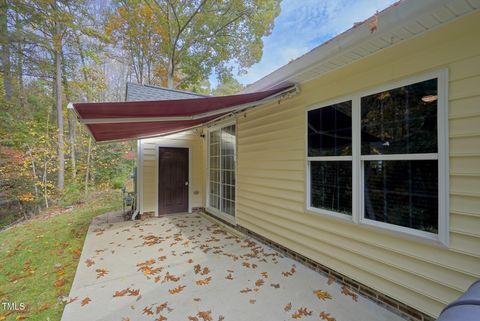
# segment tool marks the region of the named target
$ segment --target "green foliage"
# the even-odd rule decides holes
[[[222,96],[235,94],[242,90],[245,87],[234,78],[230,76],[228,76],[221,79],[220,78],[220,82],[218,85],[211,93],[215,96]]]
[[[121,194],[117,191],[106,191],[93,194],[88,200],[88,204],[75,207],[72,212],[63,213],[57,208],[41,214],[53,215],[49,218],[33,220],[0,233],[0,264],[2,272],[0,276],[0,302],[22,302],[28,304],[28,313],[14,313],[6,316],[6,321],[18,320],[18,316],[26,316],[28,320],[60,320],[65,305],[58,298],[68,295],[79,262],[80,254],[89,225],[93,217],[117,209],[121,208]],[[54,286],[55,280],[64,279],[64,284],[58,287]],[[3,315],[9,311],[0,311],[0,320]]]
[[[259,0],[255,1],[233,0],[224,1],[202,0],[182,0],[173,2],[166,0],[147,0],[143,2],[135,0],[118,1],[117,6],[108,19],[106,30],[117,45],[126,51],[126,55],[130,58],[137,82],[186,89],[193,85],[197,85],[214,71],[220,76],[231,71],[228,66],[233,62],[242,72],[262,58],[263,44],[262,37],[269,35],[273,29],[274,19],[280,14],[280,0]]]

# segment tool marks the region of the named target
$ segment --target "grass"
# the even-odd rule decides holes
[[[0,320],[38,320],[53,321],[60,320],[64,307],[61,297],[68,296],[74,277],[88,227],[93,217],[120,208],[121,204],[121,195],[119,191],[106,191],[97,193],[89,201],[67,213],[61,214],[45,219],[34,219],[0,233]],[[14,311],[4,310],[3,302],[17,303],[17,307],[22,303],[28,307],[23,311]]]

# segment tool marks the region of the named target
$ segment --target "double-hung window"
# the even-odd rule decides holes
[[[235,197],[236,175],[236,132],[234,123],[221,127],[217,127],[209,130],[208,143],[208,168],[209,172],[207,208],[213,213],[226,219],[233,220],[235,213]]]
[[[446,76],[443,71],[413,80],[400,82],[386,87],[359,94],[327,104],[313,107],[307,111],[307,210],[345,218],[357,223],[365,224],[437,240],[447,243],[448,207],[447,181],[448,171],[446,159],[447,140],[446,135]]]

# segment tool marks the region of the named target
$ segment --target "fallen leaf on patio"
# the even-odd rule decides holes
[[[212,277],[207,277],[207,278],[196,281],[196,284],[199,285],[208,285],[211,281]]]
[[[138,263],[137,266],[138,267],[151,265],[155,263],[156,262],[155,259],[151,258],[153,259],[148,260],[144,262]]]
[[[88,297],[86,297],[81,301],[81,305],[82,307],[90,303],[91,301],[92,300]]]
[[[145,307],[143,310],[143,314],[152,315],[154,314],[151,308],[149,307]]]
[[[330,315],[331,314],[324,312],[326,311],[322,311],[320,314],[320,318],[327,321],[336,321],[336,319]]]
[[[333,299],[332,298],[329,292],[321,290],[317,290],[315,291],[312,292],[320,299],[323,300],[329,299]]]
[[[211,315],[211,311],[201,311],[197,313],[197,316],[205,321],[213,321],[213,319]]]
[[[67,305],[77,300],[78,298],[78,296],[74,298],[69,298],[65,304]]]
[[[302,318],[304,316],[308,316],[312,315],[312,311],[307,309],[308,308],[299,308],[293,315],[292,313],[292,318],[297,319]]]
[[[87,266],[88,267],[89,267],[95,264],[95,262],[93,260],[89,259],[88,258],[85,262],[85,263]]]
[[[105,276],[109,273],[109,271],[105,269],[97,269],[95,270],[97,274],[97,279]]]
[[[201,301],[201,299],[199,298],[194,298],[193,300],[197,302]]]
[[[276,283],[278,284],[271,283],[271,285],[270,283],[271,287],[276,288],[278,289],[280,286],[280,284]]]
[[[193,259],[189,259],[187,262],[190,264],[193,263]]]
[[[164,316],[162,315],[161,315],[156,319],[154,320],[157,321],[164,321],[168,319]]]
[[[226,318],[222,315],[220,315],[218,319],[218,321],[222,321]]]
[[[160,281],[161,281],[161,277],[160,276],[156,276],[154,279],[154,282],[157,283]]]
[[[262,279],[258,279],[255,283],[256,286],[259,287],[263,285],[264,284],[264,280]]]
[[[201,275],[205,275],[209,273],[210,271],[208,267],[205,267],[201,273]]]
[[[186,286],[178,286],[178,287],[171,289],[169,289],[169,293],[173,295],[174,294],[180,293]]]
[[[256,264],[252,264],[251,266],[254,270],[255,268],[256,270],[257,266]]]
[[[140,289],[134,290],[128,289],[128,296],[138,296],[140,292]]]
[[[346,286],[342,286],[342,291],[340,292],[346,296],[351,296],[352,299],[356,302],[357,302],[357,298],[358,298],[356,294],[350,291]]]
[[[260,273],[264,278],[268,278],[268,272],[262,272]]]
[[[194,266],[194,270],[195,274],[198,274],[201,270],[201,266],[198,264]]]
[[[168,304],[168,302],[164,302],[166,303],[161,304],[156,307],[156,313],[158,314],[163,311],[163,310],[167,308]]]
[[[130,321],[130,318],[122,318],[122,321]]]
[[[55,287],[60,287],[64,285],[65,284],[65,280],[63,279],[59,279],[55,281],[54,284]]]
[[[126,295],[129,290],[129,288],[126,288],[126,289],[118,291],[115,292],[113,296],[114,297],[121,297]]]
[[[191,321],[199,321],[199,319],[195,316],[188,316],[188,320]]]
[[[251,266],[249,262],[243,262],[242,265],[247,268],[250,268]]]
[[[229,273],[225,278],[225,279],[232,280],[233,280],[233,277],[231,273]]]
[[[161,256],[159,257],[158,258],[158,259],[160,262],[165,260],[167,257],[165,256]]]
[[[256,302],[256,300],[252,299],[250,300],[249,301],[250,304],[255,304]]]
[[[167,272],[164,278],[165,281],[170,281],[177,282],[179,279],[180,281],[180,277],[172,275],[168,272]]]
[[[330,276],[328,278],[327,284],[330,285],[334,282],[334,277]]]
[[[253,290],[249,288],[245,288],[240,291],[242,293],[247,293],[252,291]]]
[[[292,307],[292,303],[288,303],[284,308],[285,313],[286,312],[290,311]]]

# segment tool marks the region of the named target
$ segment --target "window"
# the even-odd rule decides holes
[[[233,218],[235,214],[235,192],[236,180],[235,173],[236,167],[235,162],[235,125],[230,125],[215,129],[209,131],[209,163],[208,208],[216,214],[228,215],[226,218]]]
[[[348,99],[307,110],[307,166],[308,170],[307,189],[307,210],[341,217],[360,223],[408,233],[446,242],[448,221],[446,210],[448,205],[447,182],[448,170],[446,158],[446,109],[444,95],[446,79],[445,72],[412,81],[405,81],[383,89],[355,95]]]

